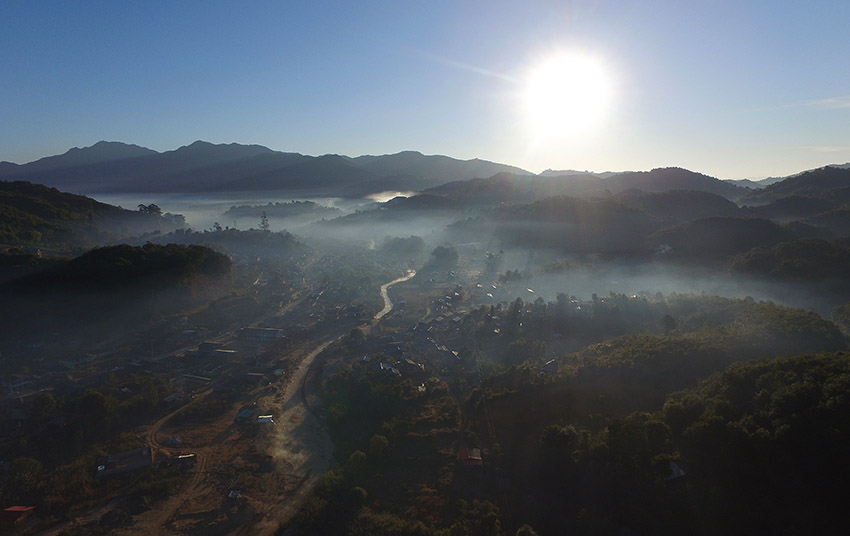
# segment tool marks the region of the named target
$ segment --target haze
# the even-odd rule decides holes
[[[606,1],[547,2],[0,2],[0,470],[0,531],[24,535],[459,536],[849,534],[850,464],[850,280],[850,3]]]

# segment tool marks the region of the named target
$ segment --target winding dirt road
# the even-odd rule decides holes
[[[406,274],[381,286],[380,293],[384,302],[384,308],[376,314],[373,320],[373,324],[377,322],[392,310],[393,306],[393,302],[389,296],[388,289],[395,284],[410,280],[416,275],[416,270],[408,270]]]

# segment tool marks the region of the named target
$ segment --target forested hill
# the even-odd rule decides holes
[[[0,321],[8,333],[7,347],[19,350],[33,344],[56,349],[65,342],[68,349],[77,344],[95,344],[111,334],[146,328],[159,319],[180,311],[194,309],[227,293],[232,287],[232,263],[227,256],[200,245],[165,245],[148,244],[138,247],[122,245],[97,248],[71,260],[53,260],[46,268],[0,285]],[[17,361],[26,352],[9,352]],[[44,355],[56,356],[56,350],[45,351]]]
[[[166,290],[188,286],[199,278],[211,280],[221,279],[229,274],[232,267],[229,257],[203,246],[170,244],[164,246],[150,243],[139,247],[120,245],[96,248],[68,262],[28,277],[16,283],[12,288],[37,288],[47,290],[83,290],[89,292],[107,291]]]
[[[27,246],[61,248],[89,247],[95,243],[113,238],[157,230],[167,230],[182,227],[182,216],[162,215],[159,210],[133,211],[102,203],[85,196],[61,192],[57,189],[22,181],[0,181],[0,243],[12,246]]]
[[[746,197],[744,202],[753,205],[761,205],[784,198],[793,196],[798,197],[826,199],[841,203],[850,202],[850,168],[828,166],[802,173],[753,192]]]
[[[604,179],[591,174],[560,176],[534,176],[503,173],[484,179],[451,182],[431,189],[429,193],[450,196],[470,204],[526,203],[552,196],[566,196],[581,197],[615,194],[632,190],[641,190],[647,192],[665,192],[676,190],[706,192],[734,201],[748,194],[749,190],[725,181],[680,168],[660,168],[645,172],[631,172],[619,174]]]

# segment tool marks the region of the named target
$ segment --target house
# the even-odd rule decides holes
[[[670,461],[669,466],[670,472],[665,478],[668,484],[674,487],[684,486],[690,478],[693,475],[688,466],[681,461]]]
[[[133,471],[153,465],[152,450],[150,446],[145,446],[140,448],[129,451],[100,458],[97,462],[96,471],[96,477],[101,477]]]
[[[185,454],[174,457],[169,460],[170,464],[171,465],[184,468],[194,466],[197,460],[196,454],[192,453],[190,454]]]
[[[481,454],[480,449],[474,448],[470,449],[464,448],[459,451],[459,457],[464,466],[483,466],[483,460]]]
[[[30,506],[12,506],[0,511],[0,530],[13,529],[16,524],[32,514],[34,507]]]

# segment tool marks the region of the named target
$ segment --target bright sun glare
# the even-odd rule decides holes
[[[611,83],[603,64],[593,57],[579,54],[560,53],[547,58],[532,67],[526,79],[523,95],[524,114],[533,138],[539,141],[552,141],[574,137],[587,133],[600,122],[610,107],[611,93]]]

